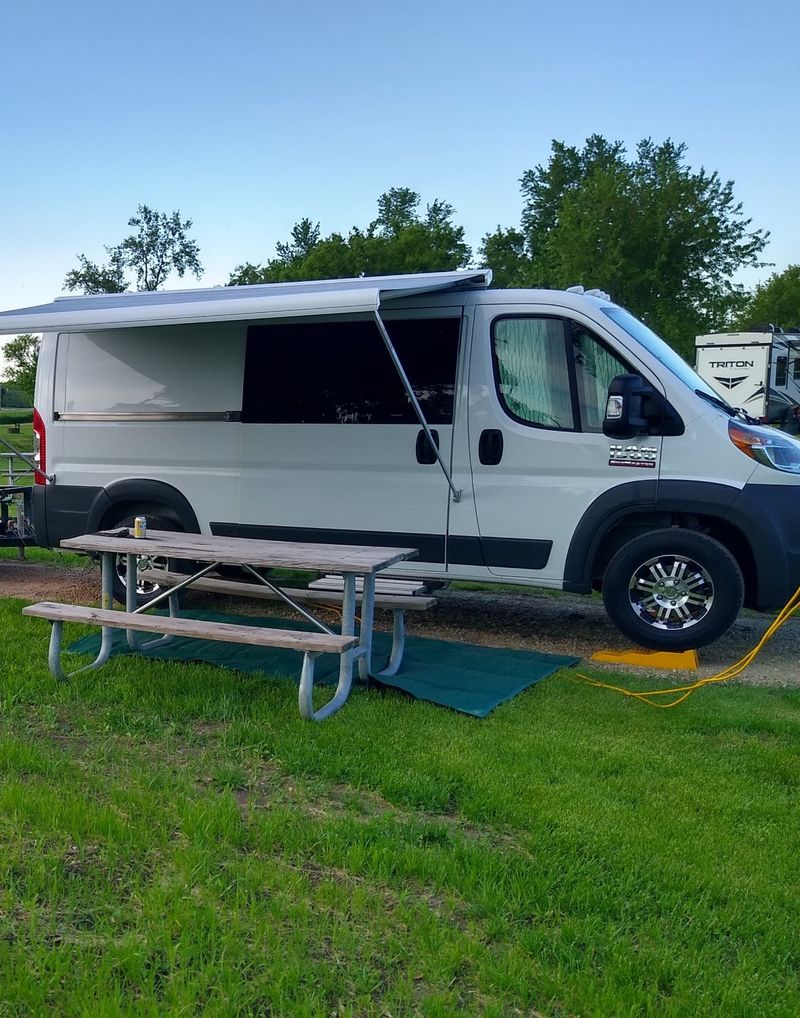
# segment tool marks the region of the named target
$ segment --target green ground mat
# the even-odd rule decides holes
[[[400,674],[379,680],[381,684],[402,690],[419,699],[427,700],[478,717],[485,717],[492,709],[559,669],[577,663],[577,658],[534,652],[495,648],[408,636]],[[299,682],[302,656],[296,651],[178,638],[173,643],[146,655],[163,660],[200,661],[238,670],[288,676]],[[210,611],[182,611],[185,617],[274,628],[309,629],[307,624],[279,618],[229,616]],[[339,659],[336,655],[323,655],[316,660],[315,683],[334,686],[338,678]],[[389,633],[375,632],[373,643],[373,668],[379,672],[388,662],[392,639]],[[68,651],[95,654],[99,648],[100,635],[90,635],[70,646]],[[122,631],[114,631],[114,654],[132,654]]]

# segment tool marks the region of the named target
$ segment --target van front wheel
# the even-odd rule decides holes
[[[680,651],[702,647],[714,641],[726,632],[734,622],[743,603],[744,585],[741,571],[734,557],[722,544],[702,533],[676,528],[667,528],[637,537],[621,548],[610,561],[603,579],[603,598],[608,615],[620,631],[635,642],[650,649]]]

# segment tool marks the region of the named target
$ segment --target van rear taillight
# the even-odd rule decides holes
[[[34,408],[33,419],[34,445],[34,459],[37,465],[34,475],[35,484],[46,484],[46,431],[44,422],[38,411]]]

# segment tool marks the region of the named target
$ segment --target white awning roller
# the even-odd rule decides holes
[[[487,288],[491,281],[491,270],[474,270],[290,283],[263,284],[203,289],[59,297],[50,304],[0,312],[0,334],[107,330],[108,329],[292,317],[308,315],[374,313],[387,301],[417,294]]]

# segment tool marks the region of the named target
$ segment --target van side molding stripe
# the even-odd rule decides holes
[[[336,544],[371,544],[388,547],[415,547],[419,549],[419,561],[444,564],[445,558],[445,535],[275,526],[210,522],[210,528],[213,535],[271,540],[301,541]],[[477,537],[453,535],[447,540],[448,562],[454,565],[494,566],[501,568],[540,569],[546,566],[552,547],[552,541]]]

